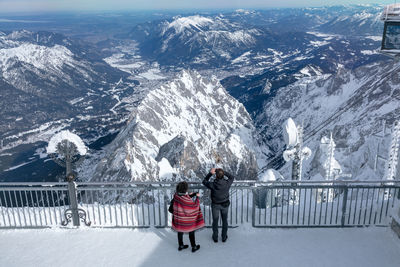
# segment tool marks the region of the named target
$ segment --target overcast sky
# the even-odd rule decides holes
[[[365,4],[372,3],[389,4],[395,2],[392,0],[388,1],[384,0],[379,1],[375,0],[327,0],[323,1],[319,0],[0,0],[0,13],[15,12],[40,12],[63,11],[103,11],[157,9],[214,9],[227,8],[231,9],[242,8],[258,8],[281,7],[323,6],[327,5],[350,4]]]

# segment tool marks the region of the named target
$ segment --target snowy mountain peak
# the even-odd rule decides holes
[[[214,79],[210,80],[193,71],[182,71],[176,79],[150,92],[132,114],[128,125],[109,146],[107,154],[98,165],[94,177],[101,177],[106,180],[130,181],[135,180],[169,180],[181,176],[191,179],[198,179],[203,177],[211,167],[218,165],[228,170],[236,175],[238,179],[256,179],[258,167],[257,160],[263,160],[261,149],[255,142],[255,129],[249,115],[243,106],[226,92],[224,88]]]
[[[9,48],[0,49],[0,63],[3,68],[7,68],[7,61],[12,58],[16,58],[19,62],[23,62],[34,66],[39,69],[43,69],[54,68],[60,69],[63,64],[72,64],[74,61],[72,52],[64,46],[56,45],[52,47],[47,47],[34,44],[26,43],[22,43],[20,46]]]
[[[205,26],[213,23],[213,20],[209,18],[197,15],[193,15],[195,16],[183,17],[176,17],[172,22],[168,23],[164,31],[164,32],[169,29],[173,28],[174,29],[176,33],[181,33],[186,29],[193,29],[200,30],[201,32],[201,28]]]

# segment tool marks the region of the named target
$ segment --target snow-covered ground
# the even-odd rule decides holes
[[[4,230],[0,231],[0,266],[153,266],[222,266],[305,266],[309,267],[316,266],[350,266],[354,267],[361,266],[365,267],[370,266],[400,266],[400,239],[388,228],[361,228],[299,229],[256,229],[246,225],[239,228],[230,229],[228,233],[230,239],[225,243],[220,242],[216,244],[211,240],[211,229],[205,229],[196,233],[197,243],[201,245],[201,249],[194,254],[188,249],[178,253],[176,233],[169,229],[147,229],[143,230],[121,229],[83,229]],[[188,244],[188,237],[184,235],[184,242]]]

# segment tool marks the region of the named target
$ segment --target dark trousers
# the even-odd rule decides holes
[[[213,202],[212,207],[212,213],[213,221],[212,226],[213,232],[213,236],[212,236],[214,240],[218,239],[218,226],[219,216],[221,213],[222,223],[222,238],[225,239],[227,235],[228,225],[228,215],[229,205],[214,204]]]
[[[193,231],[191,232],[189,232],[189,238],[191,245],[191,247],[195,247],[196,246],[195,237],[195,232]],[[183,246],[184,245],[183,240],[183,232],[179,232],[177,233],[178,237],[178,242],[179,246]]]

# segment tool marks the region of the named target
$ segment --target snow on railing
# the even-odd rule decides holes
[[[393,207],[398,200],[400,188],[400,181],[281,181],[275,182],[237,181],[232,185],[230,193],[229,224],[234,227],[249,223],[254,227],[332,227],[378,225],[389,226]],[[86,222],[90,222],[90,227],[169,227],[171,222],[171,215],[167,210],[177,184],[165,182],[148,182],[122,183],[77,183],[76,192],[78,207],[82,212],[80,219]],[[67,183],[0,183],[0,228],[55,227],[59,227],[70,220],[68,213],[70,198]],[[197,182],[189,183],[191,191],[200,192],[201,208],[208,227],[212,221],[210,192]]]

